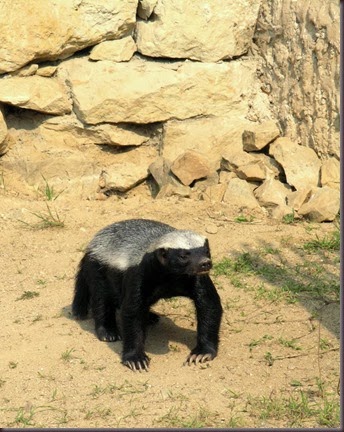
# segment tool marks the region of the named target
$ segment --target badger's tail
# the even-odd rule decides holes
[[[90,293],[89,288],[87,282],[85,278],[83,269],[85,264],[86,256],[84,256],[80,263],[77,275],[76,274],[74,296],[72,304],[72,312],[75,318],[81,320],[87,318],[90,300]]]

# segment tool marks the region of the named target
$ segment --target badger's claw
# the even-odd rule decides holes
[[[150,359],[145,354],[139,359],[137,358],[133,359],[123,360],[122,363],[130,369],[135,372],[137,371],[141,372],[144,371],[148,372],[149,363]]]
[[[197,364],[206,362],[207,361],[213,360],[214,356],[215,358],[214,354],[210,353],[200,354],[195,353],[195,354],[190,353],[189,355],[183,364],[185,367],[185,365],[189,365],[189,366],[193,364],[197,365]]]

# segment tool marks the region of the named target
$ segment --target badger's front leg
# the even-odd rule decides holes
[[[196,277],[193,299],[195,303],[197,318],[197,346],[191,351],[184,364],[189,364],[187,365],[202,363],[214,359],[218,353],[219,333],[222,315],[222,308],[219,296],[213,283],[209,276],[210,275],[200,275]]]
[[[144,350],[146,327],[149,309],[145,304],[142,294],[142,282],[139,275],[134,272],[128,276],[124,282],[124,297],[121,308],[122,338],[123,342],[122,363],[134,371],[148,371],[149,359]]]

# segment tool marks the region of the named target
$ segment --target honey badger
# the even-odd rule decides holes
[[[147,324],[157,322],[159,316],[149,311],[151,306],[162,298],[170,298],[176,296],[184,296],[193,300],[197,317],[197,344],[188,356],[185,363],[190,365],[211,360],[217,355],[222,309],[219,296],[208,273],[212,266],[208,239],[192,231],[176,229],[164,223],[142,219],[131,219],[112,224],[99,231],[90,243],[80,263],[76,278],[72,312],[77,319],[86,319],[90,307],[95,323],[95,331],[100,340],[109,342],[123,340],[122,363],[135,371],[148,370],[149,359],[144,350],[145,337]],[[120,310],[120,333],[116,321],[116,309]]]

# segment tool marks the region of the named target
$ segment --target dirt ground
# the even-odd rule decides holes
[[[1,353],[0,382],[0,425],[4,427],[296,427],[338,427],[339,343],[339,301],[324,301],[316,295],[293,301],[284,296],[281,283],[270,283],[263,275],[237,272],[235,284],[232,278],[212,273],[224,308],[219,355],[214,361],[198,366],[182,366],[185,358],[195,343],[195,318],[192,305],[186,298],[160,302],[152,309],[163,316],[158,324],[149,330],[146,348],[151,361],[149,372],[135,373],[120,364],[121,342],[109,343],[99,342],[95,336],[92,319],[77,323],[71,316],[71,303],[75,272],[85,246],[99,229],[112,222],[133,217],[153,218],[181,228],[193,229],[209,237],[214,263],[244,255],[258,257],[277,272],[283,270],[283,283],[297,283],[287,271],[298,268],[300,277],[304,277],[303,263],[313,262],[313,283],[319,276],[339,284],[339,253],[307,254],[301,246],[317,237],[321,238],[334,230],[334,224],[312,224],[305,222],[286,224],[259,217],[240,222],[239,214],[227,206],[214,206],[202,201],[173,198],[152,201],[145,192],[126,199],[111,197],[105,201],[78,200],[62,196],[49,202],[40,197],[29,199],[12,194],[4,188],[0,190]],[[63,227],[36,229],[42,215],[47,213],[47,203],[52,212],[65,222]]]

